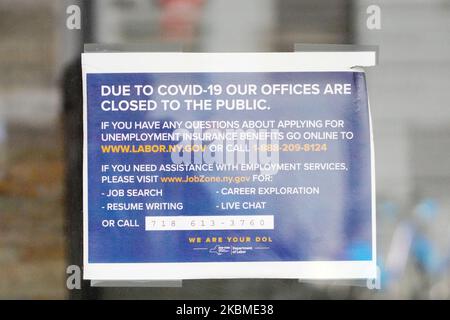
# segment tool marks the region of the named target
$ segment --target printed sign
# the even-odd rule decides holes
[[[374,65],[374,52],[299,53],[86,53],[82,55],[85,135],[84,164],[84,270],[86,279],[137,280],[221,278],[365,278],[376,277],[373,154],[369,107],[364,70],[352,67]]]

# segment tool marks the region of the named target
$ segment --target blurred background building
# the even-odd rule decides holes
[[[381,276],[381,290],[370,290],[355,283],[301,282],[294,280],[269,280],[185,281],[182,288],[102,289],[92,293],[99,298],[281,298],[289,299],[306,298],[450,298],[450,1],[446,0],[194,0],[122,0],[64,1],[0,0],[0,298],[55,298],[84,297],[66,290],[66,267],[78,254],[72,225],[65,212],[69,197],[64,197],[66,186],[74,183],[74,159],[69,152],[79,146],[82,137],[70,136],[72,121],[64,106],[78,95],[76,74],[69,71],[76,66],[84,42],[107,43],[182,44],[185,51],[292,51],[294,43],[361,44],[379,45],[379,65],[367,72],[372,111],[376,152],[378,245]],[[81,8],[81,30],[69,30],[66,25],[67,7],[75,4]],[[372,30],[367,25],[371,4],[381,9],[381,28]]]

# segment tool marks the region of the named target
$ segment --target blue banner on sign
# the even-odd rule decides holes
[[[366,86],[364,72],[233,72],[229,73],[118,73],[86,74],[87,106],[88,259],[90,263],[305,261],[372,261],[372,199],[370,129]]]

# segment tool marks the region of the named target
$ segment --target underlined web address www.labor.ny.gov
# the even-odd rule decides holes
[[[158,153],[185,152],[205,152],[207,148],[207,145],[195,144],[189,145],[191,144],[182,145],[178,144],[170,145],[151,144],[147,145],[100,145],[102,153]]]

